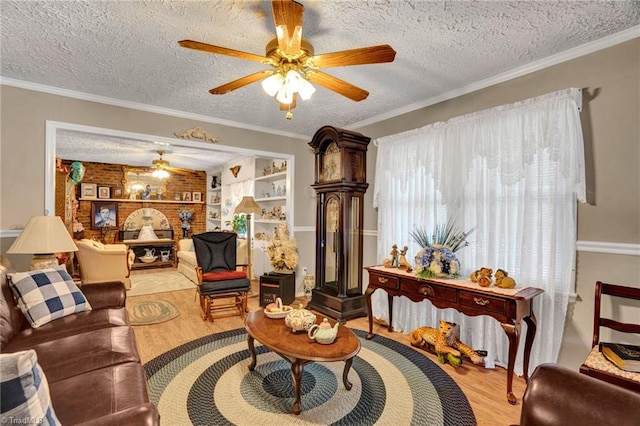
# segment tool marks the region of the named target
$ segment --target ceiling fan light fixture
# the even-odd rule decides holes
[[[265,92],[271,97],[275,96],[282,87],[284,82],[284,78],[279,72],[270,76],[263,80],[261,84]]]
[[[299,86],[300,85],[298,92],[301,98],[306,101],[306,100],[310,99],[313,94],[316,90],[314,86],[308,81],[300,76]]]
[[[267,93],[272,97],[271,91],[276,95],[276,100],[282,104],[288,105],[292,103],[294,98],[294,94],[298,93],[303,100],[308,100],[316,90],[314,86],[305,79],[300,73],[295,70],[289,70],[284,77],[279,73],[269,77],[263,81],[263,87]],[[275,86],[279,83],[279,87]],[[277,87],[277,91],[273,89]]]
[[[167,179],[170,175],[168,171],[164,168],[169,166],[169,162],[162,159],[164,151],[157,151],[160,157],[158,160],[153,160],[152,163],[155,169],[152,173],[152,177],[160,179]]]
[[[156,167],[156,169],[152,172],[152,176],[159,179],[165,179],[169,177],[170,176],[169,172],[168,172],[160,167]]]
[[[140,179],[139,174],[136,174],[137,177],[133,184],[130,187],[131,190],[136,192],[144,189],[144,186]]]
[[[276,100],[280,103],[282,104],[289,105],[293,102],[293,93],[287,85],[283,85],[281,89],[278,92],[276,96]]]

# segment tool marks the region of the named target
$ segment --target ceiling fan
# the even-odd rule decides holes
[[[292,0],[273,0],[272,5],[276,34],[276,38],[267,43],[265,57],[250,53],[190,40],[182,40],[177,43],[183,47],[206,52],[231,56],[269,65],[273,68],[254,73],[209,90],[210,94],[224,94],[261,80],[263,88],[270,96],[274,96],[280,104],[280,109],[287,112],[286,119],[292,119],[291,109],[295,108],[298,95],[305,101],[316,91],[310,81],[355,101],[361,101],[367,98],[369,92],[323,72],[319,69],[332,67],[393,62],[396,53],[390,45],[380,45],[316,55],[313,46],[306,40],[302,38],[302,30],[304,5]]]
[[[159,179],[165,179],[170,176],[170,172],[174,172],[180,174],[188,174],[192,172],[192,171],[186,169],[175,167],[171,167],[169,162],[163,159],[163,155],[165,154],[165,151],[160,150],[155,152],[159,155],[159,159],[152,160],[151,168],[152,170],[152,176]]]
[[[162,158],[164,151],[156,151],[159,155],[159,159],[152,160],[152,165],[153,169],[152,176],[161,179],[167,179],[170,175],[167,169],[170,163]]]

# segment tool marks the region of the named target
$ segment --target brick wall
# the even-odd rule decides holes
[[[174,231],[175,240],[182,238],[181,222],[177,215],[179,210],[193,210],[194,214],[189,234],[205,232],[206,226],[206,207],[205,203],[199,204],[152,202],[139,201],[134,202],[124,201],[116,201],[118,210],[117,215],[118,226],[122,227],[127,216],[137,209],[146,208],[153,208],[163,213],[167,218]],[[117,187],[123,188],[123,165],[83,162],[86,169],[84,177],[81,183],[91,183],[112,188]],[[172,172],[167,181],[167,191],[165,196],[167,200],[173,200],[173,194],[187,192],[202,192],[203,201],[206,194],[206,173],[202,171],[193,171],[183,174]],[[85,230],[85,238],[102,239],[102,230],[91,230],[91,207],[93,202],[104,202],[101,200],[93,201],[79,201],[78,217]],[[105,243],[117,242],[118,233],[115,229],[107,232]],[[80,184],[76,188],[76,197],[80,198]],[[62,163],[69,165],[74,161],[66,161]],[[128,196],[123,189],[123,197]],[[56,198],[61,194],[56,190]]]

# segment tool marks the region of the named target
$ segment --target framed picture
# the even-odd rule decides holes
[[[81,189],[80,198],[89,199],[96,199],[97,197],[97,185],[95,184],[85,183],[81,183]]]
[[[110,197],[110,187],[106,186],[99,186],[98,189],[98,198],[101,199],[109,199]]]
[[[174,194],[174,201],[181,201],[182,199],[181,194],[177,192],[175,193]]]
[[[200,192],[193,192],[192,195],[192,201],[202,202],[202,193]]]
[[[183,192],[182,197],[182,201],[190,201],[192,200],[192,196],[191,192]]]
[[[122,198],[123,194],[123,188],[120,186],[114,186],[112,187],[111,188],[111,198],[115,199],[119,199]]]
[[[116,228],[118,225],[117,216],[118,206],[118,202],[92,202],[91,209],[91,229]]]

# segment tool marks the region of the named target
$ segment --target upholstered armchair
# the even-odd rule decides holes
[[[81,279],[83,284],[88,284],[107,281],[122,281],[127,289],[131,289],[130,270],[131,266],[134,260],[134,255],[133,251],[127,249],[126,244],[104,244],[97,241],[84,239],[75,242],[78,248],[77,256],[80,269]]]
[[[237,246],[235,233],[221,232],[207,232],[192,236],[198,266],[196,270],[198,280],[197,287],[200,298],[202,318],[213,322],[214,318],[235,315],[243,316],[247,309],[247,295],[252,286],[245,271],[237,270],[236,254]]]
[[[198,284],[198,279],[196,269],[198,266],[194,245],[192,239],[182,239],[178,241],[178,248],[177,255],[178,263],[177,270],[190,280],[196,284]],[[247,239],[237,239],[236,254],[236,263],[238,267],[246,268],[248,261],[248,250]]]

